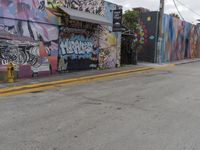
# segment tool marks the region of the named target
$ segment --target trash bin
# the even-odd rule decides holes
[[[131,60],[131,64],[136,65],[137,65],[137,59],[138,55],[137,57],[137,51],[135,50],[136,51],[132,51],[131,57],[132,56]]]
[[[134,55],[133,64],[136,65],[137,65],[138,59],[136,58],[138,58],[137,54],[137,50],[134,51]]]

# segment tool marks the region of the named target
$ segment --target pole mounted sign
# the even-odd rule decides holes
[[[118,9],[120,10],[113,10],[113,32],[119,32],[123,31],[122,22],[122,9]]]

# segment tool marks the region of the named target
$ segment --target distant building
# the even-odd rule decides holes
[[[146,8],[140,7],[135,7],[137,8],[133,8],[133,10],[138,12],[141,13],[150,12],[150,10]]]

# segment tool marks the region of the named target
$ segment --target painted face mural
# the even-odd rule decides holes
[[[45,72],[48,73],[54,73],[57,69],[58,44],[58,31],[57,27],[52,25],[48,25],[48,23],[55,21],[54,23],[56,23],[54,16],[50,17],[45,9],[44,5],[44,1],[40,0],[16,1],[6,1],[2,0],[0,7],[8,7],[8,9],[4,9],[0,13],[4,18],[0,18],[0,65],[5,65],[9,62],[12,62],[13,64],[18,66],[19,76],[22,77],[27,77],[31,76],[35,73]],[[13,17],[20,19],[26,20],[28,21],[16,20],[12,20]],[[39,23],[37,22],[46,22],[46,24]],[[34,22],[27,20],[35,20]]]

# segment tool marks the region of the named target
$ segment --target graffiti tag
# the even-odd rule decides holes
[[[68,39],[61,41],[60,45],[61,49],[62,55],[71,54],[81,55],[82,54],[87,54],[92,53],[93,49],[93,43],[88,41],[89,42],[85,41],[77,41],[79,40],[72,41]]]

